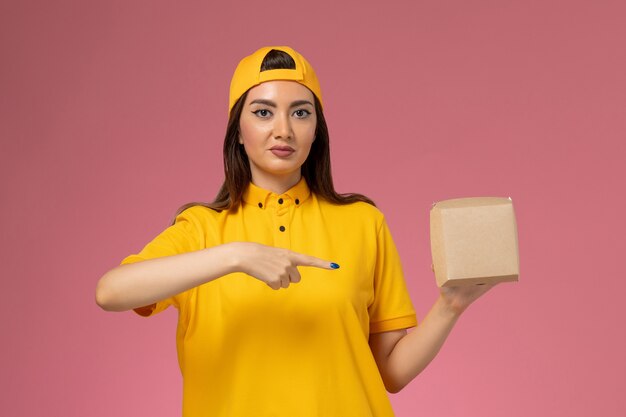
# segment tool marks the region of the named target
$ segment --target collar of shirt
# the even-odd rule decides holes
[[[243,196],[243,201],[248,204],[264,209],[271,207],[286,208],[292,205],[299,206],[310,197],[310,190],[303,176],[300,181],[287,191],[281,194],[277,194],[271,191],[261,188],[250,182]]]

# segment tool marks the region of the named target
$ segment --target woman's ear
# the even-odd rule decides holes
[[[241,136],[241,134],[238,135],[238,140],[239,144],[243,145],[243,140]]]

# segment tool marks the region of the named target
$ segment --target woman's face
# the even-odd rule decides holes
[[[317,121],[314,105],[314,95],[308,88],[294,81],[277,81],[266,82],[249,89],[239,121],[239,143],[243,144],[250,163],[252,181],[259,186],[285,181],[295,184],[300,177],[300,169],[307,157],[314,139]]]

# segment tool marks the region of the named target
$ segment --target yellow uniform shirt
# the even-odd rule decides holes
[[[234,241],[250,241],[288,249],[338,263],[341,268],[334,270],[299,266],[302,280],[286,289],[273,290],[264,282],[243,273],[230,274],[156,303],[154,310],[136,309],[137,314],[153,315],[173,304],[179,311],[177,333],[178,359],[183,378],[183,416],[290,417],[393,416],[392,408],[368,342],[369,334],[412,327],[417,324],[415,312],[406,287],[399,257],[383,215],[375,206],[362,202],[345,205],[331,204],[311,193],[304,178],[281,196],[250,183],[244,197],[244,203],[236,210],[218,212],[202,206],[188,208],[176,217],[176,222],[147,244],[140,253],[126,257],[122,264],[202,249]]]

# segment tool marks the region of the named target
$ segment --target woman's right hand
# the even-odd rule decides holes
[[[288,288],[291,283],[297,283],[301,281],[301,276],[298,270],[297,266],[305,266],[316,267],[324,269],[338,269],[339,265],[326,260],[280,248],[270,246],[252,242],[232,242],[236,245],[237,269],[247,274],[264,282],[271,288],[275,290],[282,288]]]
[[[243,272],[264,282],[273,289],[287,288],[291,282],[299,282],[301,278],[297,266],[309,266],[327,269],[337,269],[338,265],[333,268],[331,262],[310,256],[283,249],[250,242],[232,242],[199,250],[151,259],[117,266],[104,274],[98,282],[96,289],[96,303],[106,311],[121,311],[148,306],[192,288],[206,283],[234,272]]]

